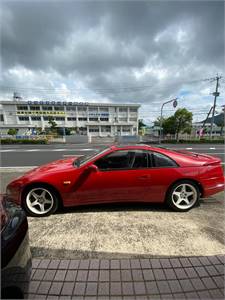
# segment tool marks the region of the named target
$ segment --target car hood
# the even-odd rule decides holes
[[[57,160],[43,165],[33,169],[27,172],[23,177],[32,177],[37,175],[55,173],[62,171],[66,172],[65,171],[65,170],[74,169],[75,167],[73,163],[78,157],[79,156],[75,156],[71,157],[64,159]]]

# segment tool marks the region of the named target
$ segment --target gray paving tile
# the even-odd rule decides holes
[[[99,279],[99,281],[107,281],[108,283],[109,279],[109,270],[100,270]]]
[[[163,269],[153,269],[154,276],[156,280],[165,280],[166,279],[165,275],[163,271]]]
[[[131,266],[131,268],[134,269],[140,269],[141,267],[141,265],[139,259],[132,259],[130,260]]]
[[[88,277],[87,281],[91,281],[96,282],[98,281],[99,273],[99,271],[97,270],[89,270]]]
[[[109,282],[101,282],[99,283],[98,284],[98,295],[109,295]]]
[[[50,259],[42,259],[37,268],[41,269],[45,269],[49,267],[48,266],[50,263]]]
[[[169,280],[176,279],[176,275],[174,270],[172,268],[170,269],[164,269],[164,272],[167,280]]]
[[[70,260],[61,260],[59,265],[58,268],[59,269],[68,269],[70,262]]]
[[[92,259],[90,262],[89,269],[97,269],[95,270],[99,269],[100,264],[100,260],[98,259]]]
[[[53,282],[51,285],[51,287],[49,293],[50,294],[56,295],[60,295],[61,290],[63,285],[63,282]]]
[[[160,260],[158,259],[151,259],[150,261],[152,268],[155,268],[153,269],[157,268],[161,268]]]
[[[134,287],[134,291],[136,295],[141,295],[146,294],[146,290],[144,282],[133,282]]]
[[[55,260],[51,260],[48,266],[48,269],[57,269],[59,265],[60,261],[59,259],[53,259]]]
[[[61,295],[70,295],[72,296],[75,284],[74,282],[64,282],[61,292]]]
[[[43,278],[43,280],[50,281],[52,281],[54,279],[56,272],[56,270],[54,270],[48,269],[45,274]]]
[[[132,282],[122,282],[122,294],[125,295],[134,295],[134,291],[133,284]]]
[[[150,269],[145,269],[147,270],[143,270],[143,274],[144,278],[145,281],[149,281],[154,280],[154,275],[152,270]]]
[[[110,268],[113,269],[120,269],[120,260],[118,260],[112,259],[110,262]]]
[[[77,273],[76,281],[86,281],[87,280],[88,272],[87,270],[79,270]]]
[[[51,282],[50,282],[45,281],[41,282],[37,291],[38,294],[48,294],[48,292],[51,286]]]
[[[75,282],[75,286],[73,291],[73,295],[80,295],[78,296],[82,295],[86,295],[85,294],[86,283],[81,282],[77,282],[76,284]]]
[[[66,270],[57,270],[56,275],[55,273],[54,281],[63,281],[65,278],[66,274]]]
[[[152,281],[148,282],[146,282],[146,286],[147,292],[149,295],[155,295],[159,294],[158,286],[157,286],[156,282]]]
[[[177,293],[182,292],[182,289],[180,284],[178,280],[168,280],[168,283],[172,292],[173,293]]]
[[[37,291],[40,284],[40,281],[30,281],[28,292],[28,293],[33,294],[35,294]]]
[[[103,259],[100,261],[100,269],[109,269],[110,267],[109,260]]]
[[[32,279],[35,280],[42,280],[45,274],[46,270],[44,269],[36,269],[35,273],[34,274]]]
[[[172,266],[169,260],[170,259],[164,258],[162,259],[160,259],[160,261],[162,268],[171,268]]]
[[[211,299],[211,297],[208,291],[201,291],[196,293],[198,294],[198,295],[200,299],[207,300],[207,299]]]
[[[194,288],[191,283],[189,279],[187,280],[188,279],[183,279],[179,281],[180,284],[183,291],[185,292],[194,291]]]
[[[76,278],[77,274],[77,270],[68,270],[66,274],[65,281],[73,281],[74,282]]]
[[[195,271],[196,271],[199,277],[208,277],[209,275],[205,269],[204,267],[195,267]]]
[[[111,282],[110,287],[110,295],[120,295],[122,294],[121,287],[121,283],[119,282]]]
[[[69,267],[67,268],[77,270],[79,266],[80,262],[80,260],[70,260]]]
[[[135,270],[137,269],[133,270],[132,271],[132,275],[133,281],[143,281],[143,279],[142,270],[140,269]]]
[[[171,257],[170,262],[173,268],[178,268],[182,267],[182,266],[178,258],[172,258]]]
[[[110,281],[121,281],[121,277],[120,270],[111,270],[110,273]]]
[[[121,269],[130,269],[131,268],[130,261],[129,259],[121,259],[120,263],[121,265]]]
[[[201,279],[203,283],[204,284],[206,289],[212,289],[217,288],[216,284],[215,283],[212,279],[213,278],[208,277],[204,277]]]
[[[98,289],[97,283],[92,282],[88,282],[86,287],[86,291],[85,295],[97,295],[97,287]]]
[[[84,259],[86,260],[81,260],[79,266],[79,270],[85,270],[89,269],[90,261],[91,260],[88,260]]]
[[[122,281],[132,281],[132,277],[131,270],[121,270],[121,277]]]
[[[202,279],[196,278],[192,279],[190,279],[192,284],[196,291],[205,290],[205,287],[202,281],[200,280]]]
[[[171,293],[171,291],[169,285],[167,281],[161,280],[163,281],[157,281],[157,284],[160,294],[166,294]]]
[[[141,268],[144,269],[150,269],[151,267],[150,260],[148,259],[140,259]]]

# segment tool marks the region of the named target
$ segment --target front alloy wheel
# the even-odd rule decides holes
[[[26,193],[25,198],[25,208],[28,213],[32,216],[38,216],[36,217],[46,216],[54,212],[57,208],[57,202],[58,204],[57,198],[54,192],[44,187],[36,187],[31,189]]]
[[[173,186],[169,193],[167,201],[170,207],[177,211],[187,211],[196,205],[199,201],[200,193],[199,194],[199,189],[197,185],[190,181],[185,181],[177,183]]]

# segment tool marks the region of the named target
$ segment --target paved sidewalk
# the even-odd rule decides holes
[[[175,299],[224,299],[224,256],[205,256],[203,257],[196,257],[136,259],[114,259],[110,260],[102,259],[79,260],[39,259],[33,259],[33,264],[32,277],[28,297],[30,299],[37,298],[41,299],[45,298],[50,299],[109,299],[111,300],[116,299],[166,299],[170,298]]]

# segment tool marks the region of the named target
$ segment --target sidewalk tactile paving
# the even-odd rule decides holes
[[[32,276],[27,297],[30,299],[88,299],[105,300],[122,299],[120,300],[163,299],[224,299],[224,256],[195,257],[152,258],[114,259],[62,259],[33,259],[33,265]]]

